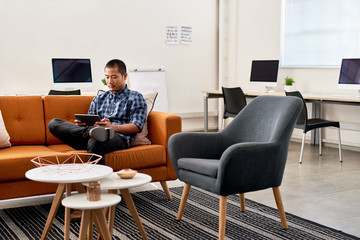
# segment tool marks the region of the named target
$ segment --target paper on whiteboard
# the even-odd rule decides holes
[[[165,75],[165,71],[134,71],[129,73],[129,88],[138,92],[143,93],[151,91],[159,92],[158,93],[153,110],[158,111],[165,112],[169,112],[168,104],[167,89]]]

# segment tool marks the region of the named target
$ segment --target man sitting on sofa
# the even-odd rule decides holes
[[[125,82],[127,78],[126,66],[124,62],[117,59],[113,59],[106,64],[105,71],[106,82],[110,91],[97,95],[92,101],[87,114],[95,114],[100,116],[101,121],[94,124],[94,126],[88,126],[77,119],[74,123],[67,122],[61,119],[55,118],[50,121],[48,126],[51,133],[65,143],[77,150],[86,150],[90,153],[94,153],[103,156],[99,163],[105,164],[104,154],[110,152],[117,150],[126,149],[130,147],[130,142],[134,139],[136,134],[142,130],[146,119],[147,109],[146,103],[141,93],[129,89]]]

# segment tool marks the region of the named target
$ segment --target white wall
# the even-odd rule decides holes
[[[52,80],[51,58],[55,57],[84,58],[90,58],[92,62],[92,73],[95,83],[93,88],[82,89],[86,92],[95,92],[102,87],[100,80],[103,76],[103,68],[107,61],[113,58],[119,58],[125,61],[129,69],[140,68],[162,68],[166,69],[166,74],[170,112],[176,113],[203,112],[203,100],[202,89],[217,89],[217,0],[211,0],[96,0],[0,0],[0,95],[29,94],[45,94],[53,87]],[[179,44],[175,46],[165,44],[165,25],[187,25],[193,28],[192,45],[185,45]]]
[[[234,78],[229,79],[227,85],[239,85],[246,89],[254,89],[255,87],[250,85],[249,80],[252,59],[280,59],[281,53],[281,0],[254,0],[250,1],[244,0],[231,1],[237,7],[237,24],[236,29],[237,33],[236,60],[236,73]],[[337,84],[339,73],[339,68],[325,69],[280,68],[276,90],[283,91],[284,77],[289,76],[293,77],[296,82],[295,88],[303,92],[328,93],[345,93],[344,90],[337,89]],[[343,143],[347,145],[360,147],[360,106],[355,106],[333,105],[325,104],[323,111],[325,117],[332,120],[336,120],[341,122],[342,136]],[[326,129],[324,133],[325,142],[337,142],[337,138],[336,131],[332,129]],[[294,131],[294,137],[300,137],[301,131]],[[350,91],[349,94],[355,94],[355,91]]]

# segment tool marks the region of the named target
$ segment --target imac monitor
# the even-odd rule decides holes
[[[55,87],[71,89],[71,88],[92,87],[92,77],[91,72],[90,59],[81,59],[59,58],[53,58],[52,60],[53,78],[53,82]]]
[[[358,96],[360,96],[360,59],[342,59],[342,62],[340,71],[338,84],[338,88],[343,89],[350,89],[357,90]]]
[[[272,87],[276,86],[277,80],[278,70],[279,64],[279,60],[253,60],[252,63],[250,79],[250,83],[265,86],[267,92],[272,91]]]

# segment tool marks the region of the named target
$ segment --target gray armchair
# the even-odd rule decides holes
[[[239,194],[241,211],[245,211],[245,198],[244,193],[272,187],[274,194],[283,228],[288,228],[279,188],[281,184],[287,156],[289,142],[296,121],[303,107],[301,99],[293,97],[261,96],[251,101],[234,119],[227,127],[220,132],[212,133],[178,133],[171,136],[169,140],[169,152],[172,163],[178,178],[185,183],[181,201],[178,212],[177,220],[181,220],[189,192],[192,185],[220,195],[219,214],[219,239],[224,239],[225,233],[227,195],[234,194]]]

